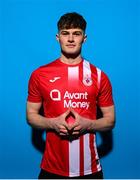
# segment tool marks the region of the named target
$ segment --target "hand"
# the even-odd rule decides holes
[[[73,131],[72,132],[72,135],[78,135],[86,131],[91,129],[93,122],[92,120],[81,116],[73,109],[71,109],[71,112],[75,118],[75,122],[74,123],[69,125],[69,130]]]
[[[55,130],[58,134],[64,136],[64,135],[68,135],[68,129],[69,127],[67,122],[66,121],[66,117],[70,114],[70,110],[68,108],[68,110],[59,116],[55,118],[50,118],[50,128]]]

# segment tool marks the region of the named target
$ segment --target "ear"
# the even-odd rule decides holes
[[[59,34],[56,34],[56,39],[59,43]]]
[[[83,44],[87,39],[87,35],[85,33],[83,40]]]

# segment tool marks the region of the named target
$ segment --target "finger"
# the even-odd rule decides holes
[[[67,136],[68,134],[61,132],[58,134],[61,136]]]
[[[63,124],[59,126],[59,129],[62,130],[67,130],[67,128],[65,126],[66,123],[64,122]]]
[[[65,136],[68,135],[68,131],[60,130],[59,135]]]
[[[68,110],[67,110],[63,113],[59,116],[63,118],[65,119],[65,118],[70,112],[69,108]]]
[[[69,132],[65,129],[60,129],[60,132],[63,133],[67,134]]]
[[[80,131],[81,130],[81,126],[79,125],[75,127],[74,126],[73,131]]]
[[[70,108],[66,110],[63,114],[65,117],[70,113]]]
[[[81,133],[78,131],[74,131],[73,130],[72,135],[79,135]]]
[[[74,129],[80,126],[79,122],[75,122],[75,123],[69,125],[69,129]]]
[[[69,126],[67,122],[65,121],[67,120],[64,120],[63,125],[62,127],[67,130],[68,130],[68,126]]]

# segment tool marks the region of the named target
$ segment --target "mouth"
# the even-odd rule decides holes
[[[65,45],[70,48],[74,48],[76,46],[73,44],[67,44],[69,45]]]

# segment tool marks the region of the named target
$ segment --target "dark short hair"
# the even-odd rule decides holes
[[[71,12],[73,13],[67,13],[61,16],[57,24],[58,29],[59,31],[63,29],[78,28],[82,29],[85,33],[86,25],[87,24],[85,18],[84,20],[83,16],[75,12]]]

